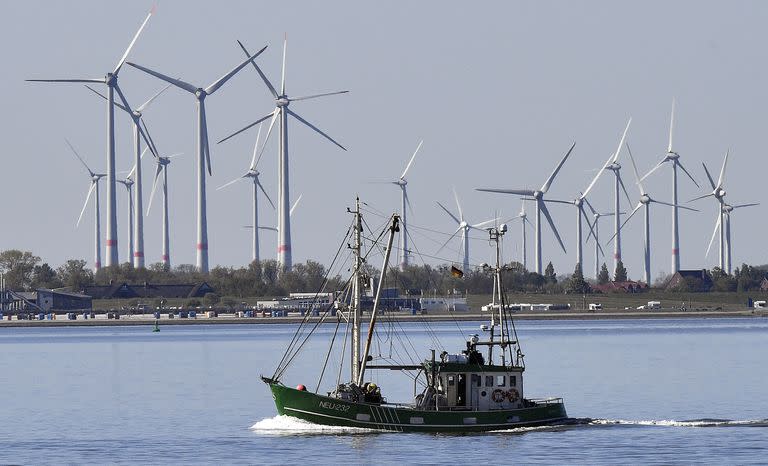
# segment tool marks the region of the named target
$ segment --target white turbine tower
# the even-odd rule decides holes
[[[695,209],[661,201],[651,198],[644,188],[637,170],[637,167],[628,144],[626,146],[630,159],[638,188],[640,192],[640,197],[638,203],[619,228],[619,232],[642,206],[644,209],[644,276],[645,282],[649,287],[651,283],[651,262],[650,215],[650,204],[655,203],[668,206],[675,208],[677,207],[692,211],[697,211]],[[611,239],[616,238],[615,234]]]
[[[615,215],[615,212],[604,213],[600,213],[594,209],[594,207],[587,200],[586,203],[593,215],[593,229],[588,233],[587,243],[592,235],[595,239],[594,256],[594,278],[596,281],[599,277],[600,269],[600,257],[605,255],[599,240],[599,219],[604,216],[611,216]]]
[[[254,146],[253,155],[248,170],[241,176],[217,188],[217,190],[222,189],[239,181],[250,178],[253,186],[252,197],[252,216],[253,220],[252,245],[252,261],[260,261],[259,246],[259,233],[258,210],[258,191],[261,190],[274,210],[275,206],[259,180],[260,173],[256,168],[258,161],[257,155],[261,131],[260,125],[257,135],[256,142]]]
[[[134,223],[133,219],[134,211],[134,205],[133,190],[135,182],[128,175],[125,179],[116,181],[121,184],[126,188],[128,195],[128,237],[129,241],[128,246],[128,253],[127,257],[131,258],[131,253],[134,249],[133,227]]]
[[[493,219],[474,224],[470,224],[465,220],[461,206],[454,187],[453,193],[457,208],[458,213],[458,217],[455,215],[442,204],[437,202],[440,208],[459,225],[455,231],[441,247],[438,251],[438,253],[461,231],[462,249],[463,258],[462,263],[462,271],[467,272],[470,266],[469,259],[469,238],[468,234],[470,230],[484,231],[482,227],[491,224],[498,219]]]
[[[671,271],[672,275],[680,269],[680,256],[678,212],[678,178],[677,169],[680,168],[693,182],[698,187],[698,183],[685,168],[680,161],[680,155],[673,150],[673,136],[674,122],[675,102],[673,98],[670,123],[668,149],[666,154],[656,166],[640,179],[642,181],[667,162],[672,163],[672,172],[673,176],[672,183],[672,187],[673,197],[672,202],[675,206],[672,212],[672,248]]]
[[[170,257],[169,224],[169,211],[168,188],[168,176],[167,172],[168,166],[171,162],[171,158],[182,154],[176,154],[166,157],[159,156],[155,158],[156,168],[153,184],[146,215],[148,216],[150,211],[157,185],[158,179],[162,173],[163,179],[163,184],[162,188],[163,192],[162,234],[162,246],[161,263],[165,270],[169,270],[171,266]]]
[[[172,85],[168,84],[136,109],[131,111],[123,105],[114,103],[132,118],[133,124],[134,156],[133,180],[131,180],[131,184],[135,183],[135,190],[130,202],[131,212],[129,219],[129,239],[130,247],[128,257],[136,269],[145,267],[143,223],[143,189],[141,159],[143,155],[141,148],[140,130],[143,129],[149,140],[148,146],[152,149],[153,155],[158,156],[157,151],[146,124],[143,119],[143,112],[156,98]],[[86,84],[86,87],[97,95],[107,100],[108,98]],[[119,182],[126,186],[131,197],[131,188],[126,183],[127,179]]]
[[[205,172],[207,167],[208,174],[211,174],[210,150],[208,140],[207,122],[205,108],[205,98],[214,93],[239,71],[263,52],[266,46],[258,52],[244,61],[206,88],[198,87],[183,81],[175,79],[128,61],[127,64],[169,83],[194,95],[196,100],[197,112],[197,156],[195,161],[197,174],[197,228],[196,265],[198,272],[207,273],[209,268],[208,259],[207,215],[205,185]]]
[[[532,196],[536,203],[535,242],[535,257],[536,273],[542,274],[541,234],[541,214],[543,213],[563,251],[567,252],[544,201],[544,195],[550,187],[559,171],[571,153],[575,146],[575,141],[574,143],[539,190],[523,189],[506,189],[484,188],[475,188],[479,191],[519,195],[526,196]]]
[[[290,115],[324,137],[337,146],[346,151],[346,148],[318,128],[296,113],[288,108],[291,102],[347,93],[347,90],[292,98],[286,94],[285,78],[287,41],[286,37],[283,50],[281,84],[279,95],[275,88],[255,62],[253,62],[254,67],[274,98],[276,106],[274,111],[219,141],[221,143],[271,117],[271,121],[262,148],[263,152],[276,120],[280,119],[280,133],[278,175],[278,261],[282,270],[289,270],[292,266],[291,235],[289,206],[290,202],[289,190],[290,186],[289,180],[288,117]],[[239,40],[238,43],[246,55],[249,53],[243,44]]]
[[[732,275],[732,254],[731,231],[731,224],[730,217],[732,212],[736,209],[760,205],[757,203],[753,203],[734,205],[734,206],[724,203],[723,208],[723,218],[725,222],[725,240],[726,244],[725,251],[725,271],[728,275]],[[715,233],[714,231],[708,247],[707,256],[714,238]],[[715,226],[716,231],[719,225]]]
[[[527,246],[526,223],[532,225],[530,221],[527,217],[525,210],[525,204],[523,201],[521,208],[521,212],[517,215],[521,222],[521,240],[522,244],[521,253],[521,263],[524,269],[527,271]]]
[[[114,95],[116,91],[125,108],[131,109],[118,84],[118,75],[131,50],[148,21],[154,12],[154,6],[143,22],[114,69],[103,78],[89,79],[30,79],[26,81],[39,82],[92,83],[97,84],[105,84],[107,88],[107,184],[107,220],[106,243],[106,267],[119,264],[118,253],[118,245],[116,199],[115,152],[114,127]],[[147,141],[144,131],[140,129],[141,136]]]
[[[79,226],[91,196],[95,190],[94,217],[94,272],[98,272],[101,267],[101,252],[100,229],[100,208],[99,181],[108,175],[104,174],[98,174],[92,171],[68,140],[65,141],[74,154],[87,170],[90,178],[90,187],[88,191],[87,196],[75,226]]]

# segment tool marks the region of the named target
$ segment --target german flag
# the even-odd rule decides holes
[[[452,266],[451,269],[451,275],[454,277],[458,278],[462,278],[464,274],[464,272],[458,268],[454,266]]]

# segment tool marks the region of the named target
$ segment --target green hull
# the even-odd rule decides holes
[[[397,432],[480,432],[549,424],[564,420],[567,416],[564,404],[560,398],[544,402],[537,402],[535,406],[526,408],[488,411],[458,410],[428,411],[418,410],[403,406],[383,405],[350,402],[288,387],[280,384],[268,382],[279,413],[322,425],[352,427]]]

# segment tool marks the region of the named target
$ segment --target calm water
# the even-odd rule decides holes
[[[525,386],[527,396],[563,395],[571,417],[592,420],[576,425],[461,436],[446,435],[373,433],[353,430],[323,429],[276,416],[272,399],[258,375],[271,375],[294,329],[290,326],[166,326],[157,334],[148,327],[94,328],[0,328],[0,463],[280,463],[300,461],[307,463],[453,463],[488,464],[529,462],[570,463],[768,463],[768,319],[703,319],[699,320],[671,320],[520,322],[518,327],[527,363]],[[418,324],[408,325],[410,341],[424,356],[435,338],[452,353],[464,346],[457,323],[431,324],[432,334]],[[328,341],[312,342],[284,378],[286,384],[315,386]],[[386,374],[374,378],[391,401],[411,398],[413,384]],[[404,350],[384,339],[372,352],[386,356]],[[459,323],[462,333],[478,333],[479,323]],[[326,375],[326,388],[334,383],[337,373]],[[327,337],[332,327],[321,330]]]

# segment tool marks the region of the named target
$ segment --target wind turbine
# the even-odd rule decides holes
[[[129,233],[130,247],[128,257],[135,268],[143,268],[145,264],[144,254],[143,215],[143,189],[141,159],[143,155],[141,148],[140,129],[144,130],[149,139],[148,145],[152,150],[153,154],[157,157],[157,151],[148,129],[143,119],[143,112],[157,97],[168,89],[172,84],[168,84],[140,106],[132,111],[118,103],[114,104],[131,116],[133,123],[134,157],[133,179],[130,184],[135,183],[135,191],[131,198],[129,222],[130,226]],[[107,101],[108,98],[86,84],[88,89]],[[126,185],[127,179],[119,182],[125,185],[131,197],[131,186]]]
[[[642,181],[667,162],[671,162],[673,175],[672,184],[673,198],[672,202],[674,205],[672,213],[672,255],[671,274],[676,273],[680,268],[679,226],[678,219],[678,181],[678,176],[677,171],[679,167],[693,182],[698,187],[698,183],[685,168],[680,161],[680,156],[677,152],[673,150],[673,136],[675,105],[675,101],[673,98],[670,123],[668,149],[666,154],[658,164],[639,180]]]
[[[421,140],[400,177],[397,180],[389,182],[401,188],[401,218],[400,235],[401,239],[400,244],[400,269],[403,270],[407,267],[409,258],[407,223],[406,219],[407,215],[407,207],[412,209],[407,192],[407,181],[405,177],[421,147],[424,141]]]
[[[182,154],[175,154],[165,157],[161,156],[155,157],[156,169],[146,215],[148,216],[151,208],[159,176],[163,174],[163,203],[162,226],[162,249],[161,262],[165,270],[169,270],[171,266],[170,260],[169,243],[169,213],[168,190],[168,178],[167,169],[172,160],[169,159]]]
[[[527,248],[526,227],[526,223],[532,225],[530,221],[527,217],[525,210],[525,203],[523,202],[521,206],[521,210],[518,216],[521,222],[522,249],[521,254],[521,262],[523,269],[527,271]]]
[[[205,186],[205,172],[207,167],[208,175],[212,174],[211,170],[210,153],[208,142],[207,122],[205,110],[205,99],[214,93],[239,71],[263,52],[266,46],[252,56],[248,56],[248,58],[216,81],[205,88],[195,86],[186,82],[173,78],[139,65],[129,62],[127,64],[189,92],[195,96],[197,111],[197,156],[196,160],[197,176],[197,227],[196,266],[198,271],[202,273],[208,273],[208,253],[207,216]]]
[[[104,78],[88,79],[30,79],[26,81],[37,82],[93,83],[98,84],[105,84],[107,89],[107,206],[106,257],[106,267],[119,264],[118,253],[118,245],[116,199],[115,152],[114,129],[114,95],[116,91],[125,109],[131,109],[118,84],[118,75],[130,52],[148,21],[155,11],[155,7],[153,6],[114,69],[106,74]],[[147,136],[140,127],[139,131],[146,142]]]
[[[78,218],[76,226],[79,226],[91,196],[95,191],[94,234],[94,272],[98,272],[101,267],[101,253],[100,230],[100,201],[98,185],[100,180],[108,175],[104,174],[98,174],[92,171],[82,158],[77,152],[69,141],[65,139],[65,141],[73,153],[86,169],[90,178],[90,185],[85,202]]]
[[[541,234],[541,214],[543,213],[547,220],[557,240],[564,252],[567,252],[553,221],[544,201],[544,194],[547,192],[559,171],[571,153],[575,146],[575,141],[568,151],[539,190],[523,189],[476,188],[477,191],[511,194],[527,196],[531,196],[536,203],[535,244],[535,252],[536,274],[542,274]]]
[[[255,225],[249,225],[243,227],[245,228],[252,229],[269,230],[267,231],[279,232],[278,228],[270,226],[253,226]],[[288,214],[289,218],[292,216],[299,204],[304,194],[300,194],[294,203],[291,207]]]
[[[650,235],[650,204],[655,203],[663,205],[670,206],[674,208],[678,207],[687,210],[696,211],[698,210],[682,206],[678,206],[674,204],[661,201],[651,198],[644,188],[637,170],[636,164],[628,144],[626,146],[631,162],[637,185],[640,192],[640,197],[638,203],[622,224],[619,230],[620,231],[641,207],[645,207],[644,212],[644,276],[646,284],[650,287],[651,281],[651,269],[650,260],[651,256]],[[616,238],[615,234],[611,239]]]
[[[726,192],[723,187],[725,171],[730,152],[727,150],[716,185],[705,164],[702,163],[708,180],[712,188],[712,192],[694,199],[696,200],[711,196],[715,198],[719,203],[718,214],[714,231],[707,249],[706,255],[708,256],[716,233],[720,231],[720,269],[731,275],[731,254],[730,231],[730,214],[734,209],[755,206],[759,203],[753,203],[737,205],[732,206],[726,203],[724,199]],[[724,223],[725,228],[721,228]]]
[[[614,247],[614,271],[621,258],[620,214],[620,187],[624,192],[629,203],[629,196],[620,175],[621,166],[617,161],[621,151],[621,148],[632,120],[630,117],[623,133],[620,144],[616,152],[609,157],[603,166],[601,172],[604,170],[609,170],[613,172],[615,177],[614,190],[614,234],[615,238]],[[587,191],[594,185],[599,177],[599,173],[593,181]]]
[[[222,189],[239,181],[250,178],[253,185],[253,202],[252,206],[253,224],[252,251],[252,261],[260,261],[259,249],[258,218],[258,191],[261,190],[274,210],[275,206],[259,180],[260,172],[255,168],[258,162],[257,155],[261,131],[261,124],[257,134],[256,142],[254,146],[253,155],[248,170],[241,176],[217,188],[217,190]]]
[[[462,270],[466,272],[469,270],[469,239],[468,234],[471,229],[474,229],[480,231],[484,231],[482,227],[497,221],[497,218],[474,224],[470,224],[464,219],[463,212],[455,188],[452,189],[458,212],[458,217],[448,210],[444,205],[437,201],[437,203],[441,209],[459,225],[455,231],[441,247],[438,252],[444,248],[460,231],[463,248],[463,255]]]
[[[278,261],[282,270],[289,270],[292,266],[291,237],[289,206],[290,205],[289,186],[288,124],[288,115],[292,116],[342,149],[346,151],[344,147],[325,133],[296,113],[288,108],[291,102],[313,99],[320,97],[347,93],[347,90],[293,98],[289,97],[286,92],[285,79],[287,40],[286,36],[284,43],[282,62],[282,71],[280,93],[278,92],[255,62],[252,62],[255,69],[275,99],[276,106],[273,112],[261,118],[219,141],[221,143],[271,117],[270,123],[261,152],[263,151],[276,120],[280,119],[280,133],[278,175]],[[249,53],[243,44],[237,41],[246,56]]]

